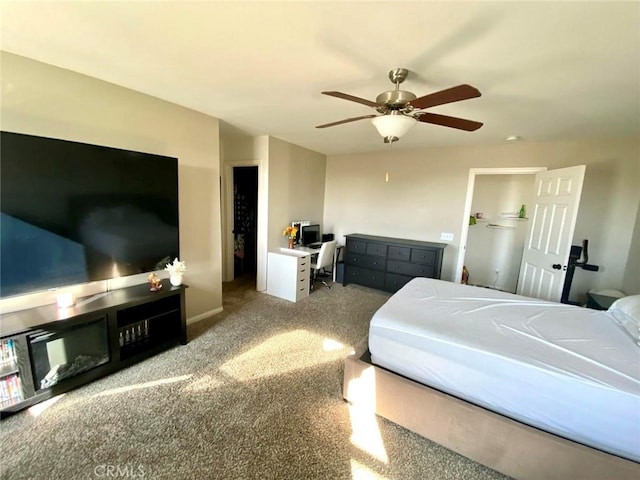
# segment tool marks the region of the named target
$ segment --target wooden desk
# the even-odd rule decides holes
[[[268,252],[267,267],[267,293],[293,302],[296,302],[309,295],[309,288],[311,256],[310,253],[296,249],[281,248],[278,251]]]
[[[300,245],[296,245],[293,250],[296,251],[306,253],[310,255],[316,255],[320,252],[320,248],[313,248],[307,247]],[[281,252],[283,250],[289,250],[287,249],[281,248]]]
[[[339,259],[340,253],[344,246],[337,244],[334,254],[332,269],[332,281],[336,283],[337,268],[337,264]],[[320,251],[320,248],[311,248],[300,245],[295,245],[294,250],[302,252],[309,253],[312,257],[312,262],[316,260],[316,258]]]

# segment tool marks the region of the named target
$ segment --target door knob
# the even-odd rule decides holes
[[[562,267],[562,265],[560,264],[553,264],[552,267],[553,269],[560,270]]]

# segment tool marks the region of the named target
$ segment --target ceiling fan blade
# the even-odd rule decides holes
[[[324,128],[355,121],[376,117],[378,115],[370,114],[372,115],[367,115],[356,117],[346,119],[338,121],[320,125],[316,126],[316,128]]]
[[[416,116],[416,119],[421,122],[434,124],[458,129],[468,131],[474,131],[483,126],[483,123],[478,122],[455,117],[447,116],[438,114],[428,113],[426,112]]]
[[[476,88],[466,84],[456,86],[434,93],[423,96],[409,102],[410,105],[417,109],[422,109],[445,104],[469,99],[479,97],[482,95]]]
[[[378,106],[377,103],[358,97],[347,94],[341,92],[333,91],[324,91],[320,93],[338,98],[347,100],[362,104],[374,108]]]

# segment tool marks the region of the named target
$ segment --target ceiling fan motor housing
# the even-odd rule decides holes
[[[384,92],[377,96],[376,101],[379,107],[385,107],[390,110],[401,110],[408,106],[409,102],[416,99],[416,95],[411,92],[400,90],[392,90]]]

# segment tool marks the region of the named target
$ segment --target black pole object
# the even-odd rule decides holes
[[[592,271],[598,271],[600,266],[588,264],[589,257],[588,256],[588,239],[583,239],[583,246],[582,250],[583,252],[584,260],[585,261],[576,263],[576,267],[577,265],[585,270]]]
[[[574,302],[569,302],[569,295],[574,274],[575,268],[581,256],[583,248],[579,246],[572,245],[570,251],[568,262],[566,269],[566,275],[564,281],[562,293],[560,302],[566,304],[577,304]]]
[[[588,240],[583,238],[582,247],[573,245],[570,251],[568,263],[566,270],[567,271],[564,282],[561,297],[561,303],[579,305],[579,303],[569,301],[569,295],[574,274],[576,266],[588,271],[598,271],[600,266],[588,264]],[[581,256],[584,256],[584,262],[579,262]]]

